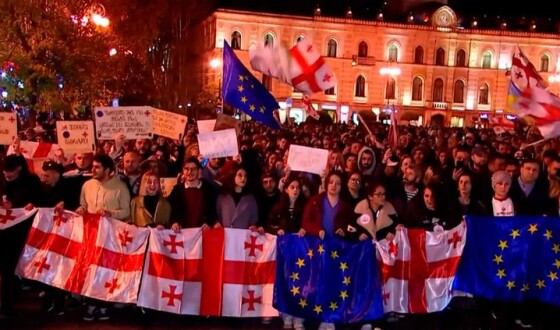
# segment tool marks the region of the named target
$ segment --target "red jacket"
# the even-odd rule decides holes
[[[323,228],[322,225],[322,217],[323,213],[322,206],[323,200],[327,193],[322,193],[310,198],[304,210],[302,222],[302,228],[305,230],[306,234],[314,235],[318,235]],[[334,218],[334,231],[341,229],[345,232],[347,232],[348,225],[354,217],[354,213],[350,204],[342,200],[339,200],[339,206]]]

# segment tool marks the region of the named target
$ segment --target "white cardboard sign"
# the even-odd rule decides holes
[[[2,112],[4,113],[0,113],[0,145],[8,145],[12,144],[14,138],[17,137],[17,117],[15,113]]]
[[[171,112],[158,109],[152,108],[153,134],[177,140],[181,139],[184,133],[187,122],[187,118],[186,116]]]
[[[95,152],[95,138],[94,125],[92,121],[57,121],[56,124],[58,145],[64,152]]]
[[[152,108],[147,106],[129,106],[127,107],[99,107],[95,108],[95,121],[98,140],[112,140],[119,133],[124,134],[126,139],[132,140],[142,138],[152,138]]]
[[[321,175],[325,169],[327,164],[328,158],[328,150],[308,147],[297,145],[290,145],[288,157],[288,164],[292,171],[301,171]]]
[[[220,158],[224,157],[235,156],[239,154],[236,130],[232,128],[232,129],[208,132],[197,135],[199,144],[200,154],[207,158]]]

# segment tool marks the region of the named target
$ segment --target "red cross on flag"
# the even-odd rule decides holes
[[[385,312],[412,313],[429,313],[443,310],[448,304],[453,296],[451,288],[463,249],[466,242],[466,227],[464,222],[450,230],[435,232],[430,232],[420,229],[413,229],[399,228],[393,241],[383,240],[377,243],[377,249],[382,263],[381,268],[383,280],[383,298]]]
[[[54,159],[56,150],[58,149],[58,145],[50,143],[27,141],[20,141],[20,148],[19,152],[27,161],[29,169],[32,173],[36,173],[40,172],[42,165],[43,161],[50,159]],[[10,145],[7,152],[7,155],[13,154],[15,153],[14,146]]]
[[[276,78],[288,84],[293,86],[296,90],[308,95],[326,90],[336,85],[336,78],[333,72],[327,65],[325,59],[313,45],[312,41],[304,38],[289,50],[283,47],[279,47],[273,48],[268,46],[257,48],[250,50],[249,56],[252,69]]]
[[[24,250],[18,264],[16,272],[20,276],[47,284],[67,291],[102,300],[124,303],[136,303],[149,230],[128,225],[117,220],[101,218],[97,215],[87,215],[83,217],[67,211],[60,215],[55,215],[53,209],[39,209],[29,233]],[[123,244],[118,236],[124,231],[131,240]]]
[[[32,217],[37,211],[37,209],[33,209],[27,212],[24,208],[12,209],[8,209],[0,208],[0,230],[4,230],[20,223]]]
[[[530,122],[534,123],[539,130],[544,139],[550,139],[560,136],[560,98],[545,89],[538,87],[524,89],[518,100],[513,106],[517,111],[518,116],[530,118]]]
[[[535,87],[546,88],[548,87],[548,83],[541,77],[537,70],[521,50],[518,46],[513,54],[512,59],[511,68],[509,72],[511,81],[517,88],[517,89],[522,90],[526,88],[531,88]]]
[[[277,316],[278,312],[272,306],[275,271],[275,237],[270,235],[261,235],[245,230],[227,228],[202,231],[198,229],[185,229],[178,233],[168,230],[159,231],[153,230],[150,236],[148,250],[140,292],[138,306],[180,314],[243,317],[254,317]]]

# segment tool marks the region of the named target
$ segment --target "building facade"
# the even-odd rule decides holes
[[[224,40],[230,44],[244,64],[249,68],[249,49],[266,44],[291,47],[301,38],[310,38],[322,54],[337,77],[336,87],[323,93],[313,94],[311,98],[317,110],[326,112],[340,121],[355,120],[355,111],[370,110],[383,119],[393,108],[398,110],[402,120],[411,120],[420,125],[433,124],[451,126],[472,126],[496,116],[505,116],[510,112],[506,104],[509,78],[507,74],[514,51],[518,45],[545,79],[554,80],[560,68],[560,35],[534,32],[520,32],[508,31],[506,26],[498,30],[477,30],[475,21],[468,29],[458,26],[457,16],[451,8],[442,6],[425,19],[425,25],[384,22],[380,19],[375,21],[354,20],[348,12],[346,18],[321,17],[319,10],[313,17],[297,16],[227,10],[217,10],[201,24],[205,49],[212,49],[201,59],[198,82],[205,89],[220,91],[221,67],[219,61]],[[292,87],[253,71],[271,91],[281,105],[280,117],[284,119],[287,113],[298,120],[305,120],[305,114],[301,107],[301,94],[294,91]],[[552,82],[549,90],[556,94],[560,91],[560,86]]]

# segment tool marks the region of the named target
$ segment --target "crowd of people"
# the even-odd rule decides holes
[[[23,157],[19,153],[18,138],[14,142],[14,154],[3,156],[1,194],[6,196],[2,208],[50,207],[101,214],[139,226],[166,229],[230,227],[277,235],[294,234],[301,235],[336,236],[350,240],[392,239],[398,226],[436,231],[454,228],[467,215],[511,216],[516,215],[559,216],[560,184],[560,145],[556,139],[528,146],[534,138],[520,135],[502,136],[485,129],[400,127],[396,145],[389,145],[387,126],[376,125],[369,131],[353,124],[304,124],[275,131],[253,122],[245,122],[239,137],[239,156],[226,158],[206,158],[200,154],[194,126],[190,126],[181,142],[159,137],[126,141],[121,135],[112,141],[99,141],[97,153],[77,153],[69,163],[62,157],[44,162],[40,178],[29,170]],[[2,279],[0,312],[8,317],[13,311],[20,286],[14,270],[31,225],[29,221],[0,233],[0,267]],[[536,309],[535,305],[517,304],[513,310],[497,302],[474,298],[478,327],[483,328],[520,326],[529,327],[550,314],[550,306]],[[322,175],[292,171],[287,163],[290,144],[327,149],[330,153]],[[111,306],[103,302],[88,299],[84,320],[108,320]],[[47,289],[45,308],[60,314],[64,313],[65,293]],[[284,327],[303,330],[305,320],[283,314]],[[175,177],[178,182],[168,196],[163,195],[160,178]],[[441,328],[440,318],[427,315],[430,328]],[[24,138],[44,140],[44,133],[31,134]],[[320,330],[335,329],[335,324],[321,323]],[[361,329],[370,329],[378,324],[364,323]]]

